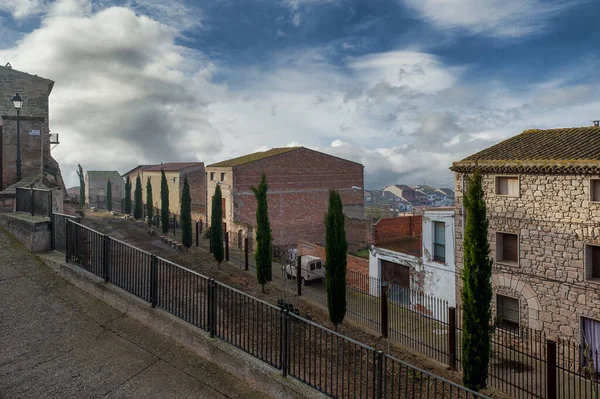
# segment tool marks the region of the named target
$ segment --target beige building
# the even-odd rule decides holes
[[[157,165],[139,165],[122,175],[123,180],[125,185],[127,177],[129,177],[131,184],[131,200],[134,201],[134,193],[137,176],[140,175],[140,179],[142,177],[142,173],[144,169],[150,168]],[[142,193],[145,189],[145,184],[142,184]]]
[[[581,339],[589,344],[589,336],[600,328],[600,126],[543,130],[529,130],[453,164],[451,168],[455,173],[456,203],[456,242],[457,300],[460,300],[461,274],[463,267],[463,194],[467,177],[477,166],[482,173],[489,221],[489,237],[491,256],[494,260],[493,283],[494,295],[493,304],[495,316],[501,318],[503,327],[514,328],[521,326],[542,330],[552,337]]]
[[[146,202],[146,185],[149,178],[152,186],[153,202],[153,207],[161,209],[161,170],[164,170],[168,185],[169,191],[169,209],[172,214],[180,215],[181,197],[185,177],[187,176],[189,186],[192,200],[192,218],[196,220],[205,218],[206,190],[206,181],[204,163],[200,162],[187,162],[183,163],[167,163],[147,168],[141,170],[141,175],[143,195],[143,201]],[[135,189],[135,179],[132,184],[132,194]]]

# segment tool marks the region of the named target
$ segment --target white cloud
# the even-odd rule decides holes
[[[405,4],[416,11],[422,18],[443,29],[452,29],[459,28],[467,30],[473,33],[489,36],[512,38],[530,35],[540,31],[546,27],[547,20],[557,15],[562,11],[583,0],[402,0]]]
[[[34,15],[38,15],[43,13],[46,6],[45,2],[42,0],[2,0],[0,3],[0,11],[6,12],[12,15],[15,20],[21,20],[26,19]]]

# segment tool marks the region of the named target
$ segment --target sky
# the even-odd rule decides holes
[[[453,187],[452,163],[526,129],[583,126],[600,117],[600,27],[595,0],[172,0],[121,1],[99,0],[0,0],[0,63],[56,81],[50,99],[50,130],[59,134],[61,143],[51,152],[59,162],[67,186],[77,185],[76,166],[80,162],[85,170],[117,170],[122,174],[139,164],[181,161],[202,161],[208,164],[268,148],[300,145],[359,162],[365,166],[365,189],[374,189],[397,183]]]

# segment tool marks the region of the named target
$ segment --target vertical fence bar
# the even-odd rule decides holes
[[[70,262],[71,252],[71,242],[73,238],[71,232],[71,220],[67,219],[66,218],[65,225],[65,242],[66,246],[65,253],[65,262],[68,263]]]
[[[249,242],[248,237],[245,237],[244,240],[244,247],[245,265],[244,270],[247,271],[249,270],[249,248],[248,246]]]
[[[213,338],[215,337],[216,323],[216,287],[215,280],[211,278],[209,281],[208,292],[208,297],[209,319],[209,325],[210,337]]]
[[[381,333],[383,338],[388,338],[388,324],[389,326],[388,319],[388,286],[387,282],[381,282],[381,299],[380,303],[381,321]]]
[[[158,260],[156,255],[152,254],[150,258],[150,288],[149,286],[150,294],[150,300],[152,308],[156,307],[157,300],[158,286]]]
[[[48,216],[51,217],[52,215],[52,190],[48,191]]]
[[[297,290],[297,295],[300,296],[302,295],[301,280],[301,260],[302,256],[300,254],[297,258],[296,274]]]
[[[196,224],[196,247],[199,247],[199,223],[201,223],[197,221]]]
[[[281,314],[281,342],[280,346],[281,360],[282,375],[286,378],[288,373],[289,355],[289,342],[290,344],[289,335],[289,329],[288,331],[289,323],[289,309],[284,309]]]
[[[229,232],[225,232],[225,261],[229,261]]]
[[[556,346],[556,342],[551,340],[546,340],[546,354],[547,360],[546,364],[547,368],[546,373],[546,399],[557,399],[557,388],[556,377],[557,365]]]
[[[449,307],[448,310],[448,361],[449,369],[456,372],[456,362],[457,358],[456,353],[456,309],[453,307]]]
[[[102,239],[103,257],[103,275],[105,283],[109,282],[109,277],[110,269],[109,271],[110,263],[109,257],[110,249],[110,238],[109,236],[105,234]]]
[[[30,188],[30,193],[31,211],[31,216],[34,216],[35,214],[35,197],[33,187],[31,190]]]

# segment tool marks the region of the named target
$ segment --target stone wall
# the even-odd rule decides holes
[[[581,336],[581,316],[600,320],[600,282],[586,280],[585,253],[585,244],[600,244],[600,203],[590,201],[590,179],[600,176],[552,175],[520,175],[519,196],[512,197],[495,195],[495,175],[484,175],[484,184],[489,222],[489,239],[492,259],[496,260],[496,231],[517,234],[519,247],[519,264],[494,262],[493,292],[520,299],[520,325],[542,330],[551,336],[570,337],[577,339]],[[463,268],[462,223],[462,176],[457,173],[455,185],[457,202],[456,233],[457,301],[460,301],[461,273]]]

